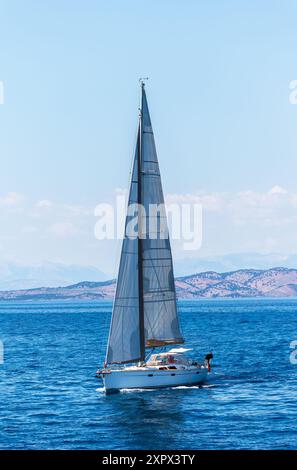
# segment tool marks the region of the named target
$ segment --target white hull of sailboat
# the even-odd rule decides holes
[[[159,388],[181,386],[189,386],[199,384],[205,381],[207,377],[208,371],[206,367],[200,367],[187,369],[173,370],[147,370],[135,368],[109,371],[103,375],[103,381],[106,392],[116,391],[122,389],[143,389]]]

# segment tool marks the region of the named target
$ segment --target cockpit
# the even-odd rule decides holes
[[[191,349],[179,348],[177,349],[173,349],[169,351],[156,354],[152,354],[147,363],[148,366],[169,366],[177,364],[184,365],[192,365],[193,361],[184,354]]]

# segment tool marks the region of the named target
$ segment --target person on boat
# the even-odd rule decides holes
[[[175,361],[174,356],[170,355],[168,357],[168,364],[174,364]]]
[[[213,359],[213,355],[211,351],[210,353],[206,354],[205,359],[206,364],[209,372],[211,371],[211,360]]]

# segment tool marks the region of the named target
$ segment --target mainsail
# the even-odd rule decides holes
[[[106,364],[144,361],[145,357],[145,348],[184,343],[180,330],[177,313],[176,298],[171,251],[159,168],[153,133],[144,86],[142,82],[141,109],[139,123],[138,136],[132,172],[127,215],[116,291],[106,357]],[[138,232],[135,237],[128,233],[128,228],[136,214],[130,209],[136,204],[141,205],[144,210],[138,210]]]

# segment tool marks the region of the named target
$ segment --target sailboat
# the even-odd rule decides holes
[[[141,102],[139,113],[137,140],[133,164],[123,242],[105,361],[103,369],[97,371],[98,376],[102,378],[106,392],[117,391],[121,389],[135,389],[169,387],[199,384],[206,380],[210,367],[211,355],[206,356],[206,360],[201,363],[187,357],[186,353],[191,349],[180,346],[185,342],[181,332],[178,316],[171,250],[166,217],[166,213],[161,211],[155,214],[154,231],[149,230],[150,205],[165,205],[154,138],[145,89],[145,82],[141,78]],[[137,231],[135,236],[128,233],[135,214],[128,208],[141,206],[143,210],[138,209]]]

